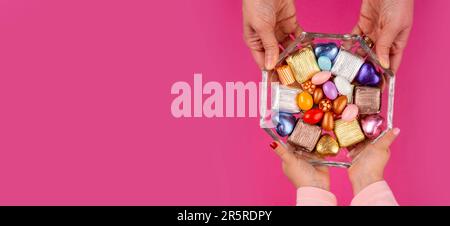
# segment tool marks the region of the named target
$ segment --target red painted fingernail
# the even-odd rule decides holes
[[[272,149],[276,149],[278,145],[277,144],[276,142],[272,142],[270,145],[270,146]]]

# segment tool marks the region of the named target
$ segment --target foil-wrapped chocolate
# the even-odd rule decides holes
[[[356,144],[364,140],[365,138],[357,119],[347,122],[341,119],[335,121],[334,132],[339,143],[340,147],[348,147],[352,145]]]
[[[280,112],[278,116],[278,123],[276,127],[276,131],[281,137],[285,137],[292,133],[296,123],[296,119],[293,115],[288,113]]]
[[[285,85],[289,85],[295,82],[294,74],[293,73],[288,65],[283,65],[279,67],[276,70],[278,74],[279,79],[281,83],[281,84]]]
[[[287,141],[289,143],[293,145],[299,149],[309,152],[313,151],[321,135],[321,129],[319,126],[306,124],[302,120],[298,120],[293,132],[292,133],[289,137]]]
[[[381,105],[381,92],[380,88],[369,87],[361,86],[357,86],[355,89],[354,103],[358,106],[359,110],[359,114],[374,114],[379,113]]]
[[[292,88],[286,86],[280,85],[279,88],[279,111],[289,113],[297,113],[301,112],[297,104],[297,98],[298,94],[302,91],[300,89]]]
[[[357,74],[360,68],[364,62],[364,59],[346,50],[342,49],[341,49],[338,54],[335,60],[335,62],[331,70],[331,73],[337,76],[341,76],[348,80],[350,83],[353,81]]]
[[[337,142],[334,138],[329,135],[325,135],[321,137],[316,146],[316,152],[323,156],[333,155],[337,155],[339,151],[339,146]]]
[[[297,52],[288,57],[286,61],[292,69],[295,78],[299,83],[303,83],[311,79],[316,73],[320,72],[320,69],[317,63],[315,56],[311,47],[304,47]]]

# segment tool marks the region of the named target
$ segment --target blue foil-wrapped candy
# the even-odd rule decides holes
[[[381,80],[379,73],[376,70],[374,66],[371,62],[365,62],[361,67],[356,77],[356,81],[360,84],[366,86],[378,86]]]
[[[291,134],[293,131],[296,124],[296,119],[293,115],[288,113],[280,112],[279,114],[279,118],[278,123],[276,127],[276,131],[281,137],[285,137]]]
[[[322,43],[316,44],[314,50],[317,59],[318,58],[322,56],[326,56],[327,57],[333,62],[337,55],[339,51],[339,49],[337,45],[335,43],[331,42],[329,43]]]

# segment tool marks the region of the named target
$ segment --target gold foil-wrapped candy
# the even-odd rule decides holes
[[[311,47],[305,47],[293,54],[286,59],[287,64],[288,63],[292,70],[294,74],[295,78],[300,84],[305,82],[309,80],[313,77],[313,75],[321,71],[317,63],[315,56]]]
[[[347,147],[358,143],[364,140],[365,138],[357,119],[355,119],[349,122],[344,121],[341,119],[335,121],[334,132],[336,136],[339,143],[340,147]]]
[[[339,151],[339,147],[338,143],[334,138],[329,135],[323,135],[319,140],[316,146],[316,149],[317,153],[323,156],[332,155],[337,155]]]
[[[289,85],[295,82],[294,74],[293,73],[288,65],[283,65],[279,67],[275,70],[277,71],[280,82],[284,85]]]

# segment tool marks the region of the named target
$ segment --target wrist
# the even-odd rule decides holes
[[[356,195],[362,190],[368,186],[374,183],[384,180],[383,176],[377,175],[362,175],[360,176],[356,176],[350,177],[350,180],[351,182],[354,195]]]
[[[330,187],[329,183],[325,183],[321,181],[316,180],[312,180],[307,182],[295,184],[296,189],[303,187],[313,187],[328,191],[330,191]]]

